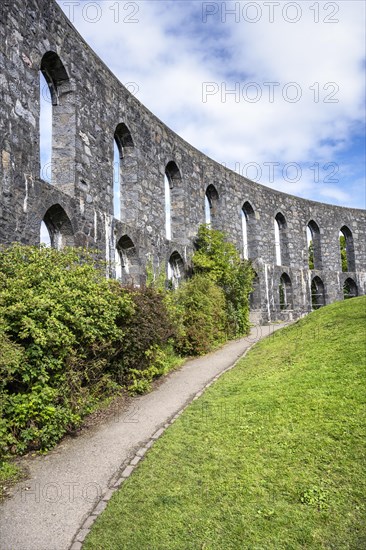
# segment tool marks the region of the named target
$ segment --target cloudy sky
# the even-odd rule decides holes
[[[363,1],[315,2],[311,1],[291,2],[202,2],[198,0],[92,1],[57,0],[59,4],[88,43],[137,98],[184,139],[217,161],[262,184],[293,194],[319,201],[361,208],[365,208],[365,128],[364,124],[365,18],[365,5]]]

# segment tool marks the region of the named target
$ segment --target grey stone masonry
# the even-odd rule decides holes
[[[170,266],[170,277],[178,279],[189,269],[194,240],[199,225],[205,222],[205,196],[210,201],[212,226],[223,230],[242,252],[251,259],[257,275],[250,303],[257,322],[280,319],[289,320],[300,316],[315,307],[344,298],[344,287],[348,296],[366,294],[366,214],[364,210],[339,207],[302,199],[267,188],[242,177],[210,159],[189,145],[160,121],[124,87],[80,36],[54,0],[1,0],[0,8],[0,243],[5,245],[15,242],[39,244],[41,222],[45,223],[53,246],[72,245],[97,248],[110,264],[110,275],[137,284],[144,284],[147,263],[155,268]],[[40,177],[40,73],[47,81],[52,109],[52,141],[51,184]],[[113,216],[114,187],[113,183],[114,141],[118,146],[120,157],[120,220]],[[171,237],[167,240],[165,204],[165,179],[169,180],[171,211]],[[348,271],[342,272],[339,242],[340,229],[346,238]],[[309,269],[307,234],[308,225],[313,233],[315,269]],[[247,221],[247,243],[243,238],[242,211]],[[275,219],[279,227],[279,247],[275,246]],[[281,247],[281,261],[276,260],[276,249]]]

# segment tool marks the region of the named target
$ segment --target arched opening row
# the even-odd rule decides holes
[[[72,181],[73,159],[74,155],[71,137],[75,121],[75,109],[72,105],[70,79],[66,69],[57,53],[49,50],[43,56],[40,66],[40,139],[41,178],[47,181],[67,184]],[[168,241],[178,238],[175,229],[182,217],[180,181],[182,177],[176,162],[172,161],[166,165],[164,180],[165,212],[165,236]],[[114,147],[113,176],[113,211],[116,218],[121,220],[121,186],[127,157],[132,154],[134,143],[131,133],[125,123],[120,123],[115,128],[113,137]],[[257,242],[258,230],[255,223],[255,213],[251,204],[247,200],[242,206],[241,215],[243,258],[250,259],[258,258]],[[274,263],[279,266],[289,266],[289,238],[286,218],[279,211],[274,218],[273,238],[274,244]],[[311,219],[306,227],[309,269],[323,270],[321,234],[318,224]],[[349,227],[342,226],[339,233],[340,266],[343,272],[354,272],[356,268],[353,235]],[[215,227],[215,221],[219,216],[219,195],[214,185],[210,184],[205,192],[205,222]],[[43,234],[47,231],[43,227]],[[51,230],[52,236],[56,233]]]
[[[60,250],[66,247],[75,247],[74,232],[70,219],[64,209],[58,203],[48,209],[40,225],[40,244]],[[141,281],[141,264],[139,258],[138,252],[134,243],[128,235],[123,235],[117,242],[115,250],[114,264],[115,278],[120,281],[125,285],[139,286]],[[173,251],[170,256],[167,265],[167,279],[172,288],[177,288],[184,277],[185,271],[185,265],[181,256],[178,251]]]
[[[48,209],[41,223],[40,230],[40,242],[47,246],[50,246],[59,250],[66,246],[74,247],[75,243],[72,224],[66,212],[58,203]],[[128,235],[123,235],[117,242],[115,253],[115,277],[124,284],[138,286],[141,280],[141,266],[138,253],[134,243]],[[169,258],[167,266],[167,279],[171,288],[177,288],[184,277],[185,271],[185,263],[178,251],[173,251]],[[278,307],[280,311],[293,309],[293,292],[291,279],[287,273],[283,272],[279,280],[277,298]],[[326,304],[326,297],[325,286],[321,278],[316,275],[311,279],[311,301],[312,309],[318,309]],[[253,283],[253,290],[250,296],[250,308],[256,310],[261,309],[260,280],[256,272]],[[358,287],[353,277],[347,277],[342,286],[344,300],[358,296]]]

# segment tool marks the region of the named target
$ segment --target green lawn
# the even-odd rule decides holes
[[[337,303],[319,310],[258,344],[237,367],[225,375],[198,400],[194,402],[152,448],[132,476],[113,497],[106,510],[98,519],[85,544],[85,550],[145,550],[307,549],[361,550],[366,547],[366,517],[365,420],[366,416],[365,361],[366,297]]]

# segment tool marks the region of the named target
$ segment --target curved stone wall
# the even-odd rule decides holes
[[[260,320],[290,318],[309,311],[312,306],[311,285],[319,305],[342,299],[344,281],[351,280],[352,294],[366,294],[366,214],[364,210],[344,208],[306,200],[272,190],[244,178],[206,157],[175,134],[128,92],[84,41],[53,0],[3,0],[1,4],[0,49],[0,131],[1,171],[0,242],[39,243],[40,223],[45,221],[55,246],[66,244],[97,247],[111,263],[112,276],[115,269],[123,278],[139,283],[143,281],[146,263],[152,261],[155,266],[171,261],[171,276],[179,277],[189,260],[198,226],[205,221],[205,196],[208,189],[212,226],[224,230],[243,252],[242,208],[245,204],[247,235],[246,254],[251,258],[257,274],[256,285],[252,298],[252,309]],[[40,106],[40,69],[45,76],[51,90],[53,106],[53,140],[52,185],[40,179],[39,130]],[[121,221],[113,218],[113,155],[115,138],[121,155]],[[171,204],[171,240],[166,240],[164,187],[166,176],[169,181]],[[317,247],[315,269],[309,269],[306,229],[309,223],[314,230],[313,240]],[[339,244],[339,232],[342,227],[346,235],[349,272],[342,272]],[[277,265],[274,224],[276,216],[279,221],[282,265]],[[120,265],[113,265],[117,248]]]

